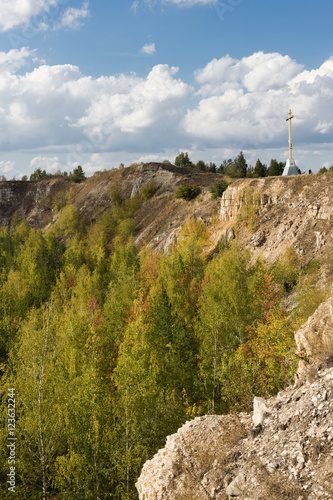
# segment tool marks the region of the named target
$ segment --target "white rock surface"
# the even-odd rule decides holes
[[[311,377],[303,376],[303,383],[288,388],[267,401],[256,398],[255,405],[259,406],[261,415],[269,413],[260,427],[251,422],[251,415],[247,414],[219,416],[218,415],[201,417],[187,423],[174,435],[168,438],[164,449],[160,450],[153,459],[146,463],[136,484],[140,500],[227,500],[233,498],[241,500],[278,500],[291,499],[328,500],[333,498],[333,367],[328,360],[327,364],[311,366]]]

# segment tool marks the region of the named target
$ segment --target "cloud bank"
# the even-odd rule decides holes
[[[210,151],[219,148],[238,150],[255,150],[287,147],[287,128],[285,120],[290,107],[294,115],[294,150],[313,148],[333,151],[332,131],[333,89],[333,56],[318,68],[308,71],[290,57],[275,53],[259,52],[239,60],[226,56],[211,61],[204,67],[195,71],[195,87],[177,77],[178,68],[163,64],[155,65],[144,78],[133,74],[107,75],[99,78],[83,75],[78,67],[69,64],[55,66],[41,65],[23,75],[16,74],[20,68],[36,59],[36,52],[26,48],[0,53],[0,147],[3,152],[29,150],[35,152],[37,160],[31,167],[47,161],[45,151],[52,151],[48,164],[59,166],[58,153],[72,149],[97,154],[124,151],[142,156],[183,148]]]

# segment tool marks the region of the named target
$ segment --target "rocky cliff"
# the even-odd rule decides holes
[[[333,247],[333,235],[332,231],[333,215],[333,176],[329,175],[318,176],[312,175],[277,177],[258,179],[240,179],[233,183],[224,193],[222,197],[220,211],[220,219],[227,231],[237,223],[237,219],[244,221],[247,226],[247,230],[242,230],[239,235],[244,246],[250,248],[256,257],[259,253],[269,262],[274,262],[288,246],[295,248],[298,253],[305,256],[308,261],[315,257],[321,259],[332,256]]]
[[[243,245],[253,251],[255,257],[260,254],[269,262],[274,262],[288,246],[293,247],[308,260],[315,258],[324,261],[333,254],[333,234],[331,230],[333,218],[333,175],[327,174],[321,176],[309,175],[290,177],[273,177],[261,179],[241,179],[233,181],[220,200],[212,200],[209,189],[217,180],[221,179],[221,175],[202,172],[192,168],[179,168],[169,164],[150,163],[133,168],[98,172],[78,185],[62,178],[32,182],[14,181],[0,183],[0,225],[9,225],[14,215],[25,216],[31,226],[43,228],[55,220],[54,206],[62,197],[76,205],[84,216],[91,221],[111,209],[110,193],[115,185],[119,185],[123,196],[129,197],[153,180],[157,184],[157,192],[151,199],[145,202],[135,215],[135,237],[137,245],[147,244],[158,251],[165,251],[177,235],[185,220],[191,217],[201,218],[206,224],[211,240],[211,245],[207,252],[213,252],[221,238],[231,238],[237,233]],[[181,184],[195,184],[201,187],[201,194],[190,202],[174,198],[174,192]]]
[[[159,451],[152,460],[146,462],[136,485],[140,500],[225,500],[236,497],[243,500],[292,499],[324,500],[333,498],[333,362],[332,297],[318,309],[297,334],[298,347],[312,357],[313,363],[306,371],[301,367],[294,386],[290,386],[276,396],[266,401],[262,398],[254,398],[254,410],[252,414],[202,416],[186,423],[176,434],[168,437],[165,448]]]
[[[217,220],[219,208],[219,201],[211,199],[210,188],[222,175],[202,172],[192,168],[179,168],[170,164],[150,163],[132,168],[118,169],[96,173],[91,177],[82,182],[77,184],[65,178],[57,178],[32,182],[16,181],[0,182],[0,225],[8,226],[15,215],[19,217],[25,217],[30,226],[42,229],[53,223],[56,217],[55,206],[64,200],[77,206],[83,216],[92,221],[111,210],[112,205],[110,195],[115,186],[119,187],[123,197],[128,197],[139,192],[141,188],[152,181],[156,182],[157,190],[153,198],[145,202],[135,215],[135,237],[137,245],[147,244],[159,251],[166,250],[178,233],[187,218],[194,217],[199,217],[209,225],[214,216]],[[182,184],[193,184],[201,187],[201,194],[194,200],[190,202],[174,198],[174,191]]]
[[[247,500],[287,499],[296,500],[306,499],[313,500],[333,498],[333,367],[324,365],[308,374],[301,386],[289,387],[268,401],[255,401],[257,407],[252,415],[245,414],[221,416],[215,415],[200,417],[186,424],[174,435],[168,437],[165,448],[159,451],[151,461],[146,462],[136,485],[140,500],[226,500],[232,498]]]

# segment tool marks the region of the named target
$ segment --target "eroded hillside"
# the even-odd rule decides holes
[[[181,168],[166,164],[150,163],[133,168],[98,172],[83,182],[76,184],[65,178],[56,178],[32,182],[18,181],[0,182],[0,225],[8,226],[14,216],[25,217],[31,227],[44,228],[55,221],[56,217],[55,207],[65,203],[72,203],[77,206],[88,221],[94,221],[103,214],[110,212],[112,205],[110,195],[115,186],[119,186],[122,195],[125,199],[139,192],[141,188],[152,181],[156,182],[157,190],[153,198],[145,202],[135,215],[135,237],[137,245],[148,244],[159,250],[166,249],[188,217],[201,217],[208,223],[214,215],[217,216],[219,209],[219,201],[212,200],[209,189],[222,175],[202,172],[191,168]],[[189,203],[183,200],[176,200],[173,195],[177,187],[184,184],[194,184],[201,187],[201,193],[196,199]]]
[[[150,163],[133,168],[98,172],[78,185],[62,178],[32,182],[16,181],[0,183],[0,223],[8,226],[14,215],[24,216],[32,227],[43,228],[53,223],[56,217],[55,207],[63,202],[75,204],[88,221],[94,221],[104,213],[108,213],[112,206],[110,195],[115,186],[119,186],[123,197],[130,197],[152,181],[156,182],[157,190],[154,196],[143,204],[135,214],[135,241],[138,246],[147,244],[158,251],[165,251],[174,240],[187,218],[202,218],[207,226],[211,242],[208,252],[213,252],[221,239],[238,236],[243,246],[251,249],[255,257],[260,254],[269,262],[274,262],[287,247],[292,247],[309,261],[314,258],[324,261],[331,256],[333,249],[333,238],[331,230],[333,215],[333,175],[312,175],[233,180],[221,200],[213,200],[210,193],[210,187],[221,178],[220,174],[205,173],[191,168],[180,168],[168,164]],[[182,184],[193,184],[201,187],[201,194],[190,202],[174,197],[175,190]]]

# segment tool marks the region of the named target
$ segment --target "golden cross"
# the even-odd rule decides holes
[[[288,121],[289,121],[289,158],[292,159],[292,141],[291,124],[291,119],[294,118],[294,114],[293,116],[292,113],[290,109],[289,110],[289,117],[285,120]]]

